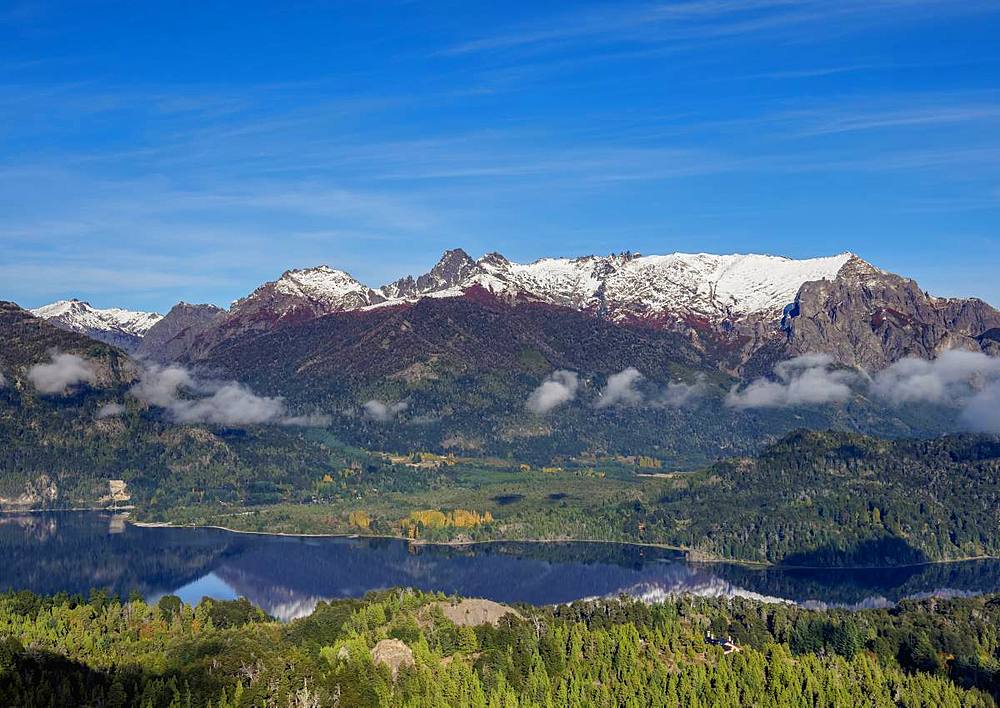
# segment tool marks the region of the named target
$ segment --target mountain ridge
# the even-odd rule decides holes
[[[102,342],[116,346],[131,353],[137,349],[140,341],[153,326],[162,319],[163,315],[155,312],[135,311],[122,308],[95,308],[87,302],[73,298],[68,300],[60,300],[28,311],[33,315],[46,320],[60,329],[80,333]]]
[[[149,341],[131,341],[123,348],[160,361],[197,361],[209,358],[224,344],[334,314],[352,312],[364,317],[383,308],[410,307],[422,301],[457,298],[486,299],[511,306],[528,303],[585,313],[620,326],[660,329],[686,334],[698,349],[729,353],[716,359],[719,369],[743,377],[768,373],[776,360],[814,351],[830,352],[847,365],[876,371],[907,355],[931,359],[942,350],[955,347],[1000,354],[1000,345],[988,332],[1000,327],[1000,312],[977,298],[939,298],[922,291],[915,281],[880,269],[851,252],[803,260],[762,254],[677,253],[645,256],[627,251],[610,255],[539,259],[530,263],[516,263],[494,251],[474,260],[462,249],[446,250],[432,269],[419,277],[407,276],[374,289],[346,272],[327,265],[286,270],[278,279],[264,283],[225,310],[209,306],[190,306],[153,324]]]

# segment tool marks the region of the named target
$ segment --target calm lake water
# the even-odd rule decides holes
[[[256,536],[208,529],[144,528],[126,524],[123,517],[96,511],[28,514],[0,514],[0,589],[29,589],[39,593],[88,593],[92,587],[104,588],[123,595],[135,590],[153,602],[165,594],[175,594],[192,604],[207,596],[226,600],[242,596],[284,621],[308,614],[319,600],[360,596],[371,590],[402,586],[502,601],[546,604],[625,594],[653,601],[679,592],[708,596],[742,596],[814,606],[881,607],[912,596],[976,594],[1000,590],[1000,561],[975,561],[892,569],[856,570],[752,569],[731,564],[689,564],[672,552],[627,545],[575,543],[495,543],[467,547],[417,546],[394,540]]]

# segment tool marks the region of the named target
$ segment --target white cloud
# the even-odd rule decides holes
[[[992,357],[982,353],[959,350],[946,350],[933,360],[910,358],[899,360],[875,376],[871,389],[874,394],[897,405],[910,402],[957,403],[969,398],[989,384],[1000,379],[1000,358]]]
[[[660,394],[653,401],[655,405],[675,408],[679,408],[684,406],[703,395],[706,388],[703,375],[699,375],[695,384],[689,384],[682,382],[670,382]]]
[[[643,401],[643,393],[636,388],[636,384],[645,377],[634,367],[629,367],[618,373],[610,376],[605,387],[600,393],[598,398],[594,404],[596,408],[603,408],[616,405],[637,405]]]
[[[39,363],[30,367],[27,374],[30,381],[40,393],[51,395],[67,393],[71,388],[81,383],[93,383],[96,379],[96,373],[92,365],[82,357],[73,354],[53,352],[51,361],[47,363]]]
[[[852,371],[834,368],[835,360],[828,354],[817,353],[802,355],[776,364],[774,368],[777,380],[758,378],[741,390],[734,386],[725,399],[725,404],[731,407],[746,409],[750,408],[781,407],[842,402],[851,396],[851,385],[859,381],[857,374]]]
[[[188,370],[178,365],[162,366],[152,365],[142,370],[139,382],[131,389],[131,394],[145,403],[166,409],[172,420],[181,423],[205,423],[221,425],[244,425],[267,424],[294,425],[326,425],[330,419],[325,416],[288,416],[283,398],[258,396],[246,385],[236,382],[220,382],[200,381]]]
[[[607,383],[594,404],[597,409],[617,405],[643,405],[656,408],[680,408],[703,394],[705,390],[704,377],[700,374],[695,384],[688,384],[684,382],[669,382],[663,389],[658,389],[648,384],[644,387],[646,393],[638,387],[646,379],[635,367],[629,367],[619,373],[610,376]]]
[[[387,404],[378,400],[373,399],[366,402],[362,407],[364,415],[367,419],[378,422],[387,422],[393,419],[400,413],[404,411],[409,407],[407,401],[401,401],[391,404]]]
[[[104,405],[98,410],[96,417],[100,419],[121,415],[125,411],[125,407],[121,403],[112,402]]]
[[[578,376],[576,372],[565,370],[557,370],[548,376],[530,395],[526,403],[526,408],[530,411],[539,415],[544,415],[556,407],[575,399],[579,384]]]
[[[285,415],[285,405],[282,399],[257,396],[247,387],[234,381],[223,385],[209,396],[192,400],[182,399],[175,401],[170,408],[173,417],[180,423],[208,423],[222,425],[248,425],[281,422]]]
[[[181,389],[194,389],[195,385],[193,377],[186,369],[178,365],[172,365],[164,367],[156,365],[150,365],[141,372],[140,380],[131,390],[132,395],[144,402],[158,407],[169,408],[176,402]]]
[[[974,431],[989,433],[1000,434],[1000,382],[994,382],[974,395],[967,402],[961,415],[962,420]]]
[[[959,350],[947,350],[933,360],[908,358],[898,361],[875,376],[872,386],[872,393],[895,405],[920,402],[957,406],[961,409],[960,420],[971,429],[979,432],[1000,433],[1000,359],[978,352]]]

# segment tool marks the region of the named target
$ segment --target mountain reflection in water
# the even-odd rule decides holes
[[[126,524],[121,516],[88,511],[38,514],[0,514],[0,589],[29,589],[39,593],[84,593],[97,586],[124,595],[135,590],[151,601],[165,594],[179,594],[186,602],[195,603],[204,596],[226,599],[244,596],[276,618],[288,620],[310,613],[319,600],[361,596],[372,590],[403,586],[500,601],[548,604],[625,594],[655,601],[680,592],[711,596],[741,596],[813,606],[871,607],[889,605],[901,599],[932,594],[974,594],[1000,590],[1000,561],[974,561],[889,569],[854,570],[756,569],[737,565],[688,563],[670,551],[628,545],[585,543],[500,543],[458,547],[415,545],[399,540],[260,536],[239,534],[213,529],[145,528]]]

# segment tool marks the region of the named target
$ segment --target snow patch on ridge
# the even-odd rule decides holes
[[[369,289],[346,272],[323,265],[314,268],[286,271],[279,280],[275,281],[275,290],[284,294],[303,297],[316,300],[336,300],[355,293],[361,294]]]
[[[828,257],[798,260],[775,256],[748,254],[719,255],[674,253],[658,256],[619,255],[570,259],[546,258],[527,264],[516,264],[493,254],[478,260],[478,271],[460,286],[432,294],[436,296],[458,295],[467,287],[477,285],[495,294],[520,295],[548,303],[579,308],[606,307],[612,316],[629,314],[652,315],[668,312],[685,312],[714,318],[778,311],[792,301],[804,282],[833,279],[854,256],[850,252]]]
[[[29,311],[34,315],[45,320],[54,320],[61,328],[85,334],[92,331],[120,331],[126,334],[141,337],[164,316],[154,312],[132,311],[120,308],[99,309],[92,307],[89,303],[73,299],[58,301]]]

